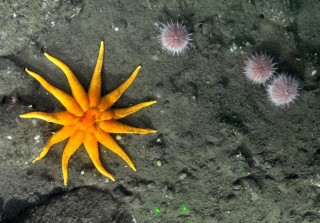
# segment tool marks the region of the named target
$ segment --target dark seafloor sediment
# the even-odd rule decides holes
[[[272,1],[224,1],[220,0],[202,1],[119,1],[106,0],[88,1],[83,0],[34,1],[0,1],[0,113],[0,222],[43,222],[178,223],[250,223],[254,222],[277,223],[300,223],[319,222],[320,171],[320,72],[320,2],[311,0]],[[115,182],[108,181],[95,168],[83,148],[72,157],[69,164],[69,186],[62,186],[61,159],[64,143],[54,146],[46,157],[35,164],[31,162],[39,153],[49,137],[59,127],[39,120],[21,120],[18,115],[32,110],[49,112],[63,110],[59,102],[22,70],[27,67],[39,73],[51,83],[65,91],[70,92],[63,73],[43,56],[43,51],[48,52],[68,64],[84,86],[88,87],[96,60],[101,39],[105,42],[105,60],[103,68],[103,92],[107,93],[123,82],[138,65],[142,65],[142,70],[134,83],[121,98],[116,107],[126,107],[151,99],[155,99],[159,102],[123,120],[133,126],[154,128],[159,131],[153,135],[121,135],[120,144],[137,165],[137,173],[128,168],[122,159],[101,147],[101,161],[117,177]],[[277,64],[278,72],[287,72],[295,76],[300,84],[298,99],[288,107],[280,108],[273,106],[268,100],[264,86],[254,86],[242,75],[245,58],[251,53],[263,51],[273,56]],[[159,26],[163,23],[183,20],[192,33],[192,42],[188,51],[178,56],[172,56],[162,50],[158,40]]]

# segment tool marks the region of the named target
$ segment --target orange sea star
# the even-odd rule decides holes
[[[144,102],[128,108],[113,109],[111,107],[131,84],[136,77],[141,67],[139,65],[128,79],[116,89],[101,98],[101,72],[103,61],[104,47],[104,43],[101,41],[100,49],[97,62],[89,88],[88,93],[85,90],[71,70],[62,62],[46,53],[45,56],[65,73],[71,89],[73,97],[50,84],[38,74],[27,69],[26,72],[33,77],[49,92],[59,100],[66,109],[66,111],[52,113],[36,112],[32,112],[20,115],[21,118],[37,118],[64,126],[52,136],[47,143],[38,157],[33,160],[33,162],[40,160],[47,154],[51,146],[69,138],[62,155],[62,169],[64,184],[67,185],[68,175],[68,163],[70,158],[81,145],[83,143],[86,150],[95,166],[100,173],[114,181],[114,177],[107,171],[103,167],[99,159],[98,142],[121,157],[135,172],[137,169],[130,158],[108,133],[117,133],[140,134],[155,133],[155,130],[132,127],[116,121],[156,102],[154,101]]]

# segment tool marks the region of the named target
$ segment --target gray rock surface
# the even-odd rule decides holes
[[[0,61],[0,95],[1,97],[6,96],[17,97],[17,95],[28,95],[32,94],[32,89],[33,89],[37,86],[29,87],[32,86],[33,81],[25,75],[24,76],[24,71],[10,60],[9,59],[1,58]]]
[[[73,17],[79,13],[81,9],[80,1],[56,0],[52,1],[34,0],[20,0],[18,1],[0,1],[0,14],[1,12],[0,21],[0,56],[4,56],[13,54],[19,52],[29,44],[31,40],[36,38],[45,30],[50,28]]]
[[[117,212],[119,205],[111,195],[106,191],[100,191],[89,188],[79,188],[69,191],[56,190],[44,199],[42,203],[38,204],[24,212],[15,222],[45,222],[49,223],[77,222],[111,222],[114,218],[118,218],[121,213]],[[121,216],[118,220],[117,221],[121,220]]]

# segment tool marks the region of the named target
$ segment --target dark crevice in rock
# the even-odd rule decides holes
[[[61,188],[61,187],[53,189],[52,191],[45,195],[39,195],[37,200],[35,202],[31,202],[24,200],[12,199],[5,203],[3,208],[3,212],[0,211],[0,217],[1,222],[6,223],[11,223],[24,222],[25,216],[28,218],[32,213],[34,209],[40,208],[40,207],[49,205],[50,202],[56,198],[60,198],[68,194],[74,193],[82,189],[86,189],[90,191],[94,191],[96,192],[110,194],[108,191],[99,189],[95,187],[89,186],[84,186],[82,187],[77,187],[70,189]],[[0,200],[0,206],[1,204],[1,198]]]

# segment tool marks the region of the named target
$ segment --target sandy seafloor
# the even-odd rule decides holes
[[[157,1],[153,0],[121,1],[104,0],[0,1],[0,92],[1,96],[0,117],[0,222],[129,223],[297,223],[320,222],[320,37],[320,2],[315,0],[245,0],[241,1],[207,0],[200,1],[187,0]],[[119,143],[135,162],[137,172],[132,171],[121,158],[102,147],[100,157],[104,165],[116,178],[115,182],[109,181],[98,172],[82,147],[69,161],[69,186],[62,185],[61,158],[65,142],[53,147],[45,158],[35,164],[31,162],[39,153],[52,133],[61,127],[34,119],[20,119],[19,114],[31,111],[53,112],[63,110],[63,106],[22,69],[26,67],[39,73],[55,86],[69,93],[70,89],[63,73],[42,55],[47,52],[64,61],[74,72],[84,86],[88,87],[99,50],[99,42],[105,41],[105,60],[103,68],[103,94],[113,90],[127,78],[139,64],[143,68],[135,81],[114,107],[128,107],[147,100],[157,100],[157,104],[144,109],[122,120],[129,125],[157,129],[157,134],[141,135],[121,135]],[[280,108],[270,103],[264,86],[254,85],[243,76],[244,61],[250,53],[264,52],[273,57],[278,72],[288,72],[300,82],[298,99],[288,106]],[[162,50],[158,40],[160,25],[172,21],[183,21],[193,35],[189,50],[178,56],[173,56]]]

